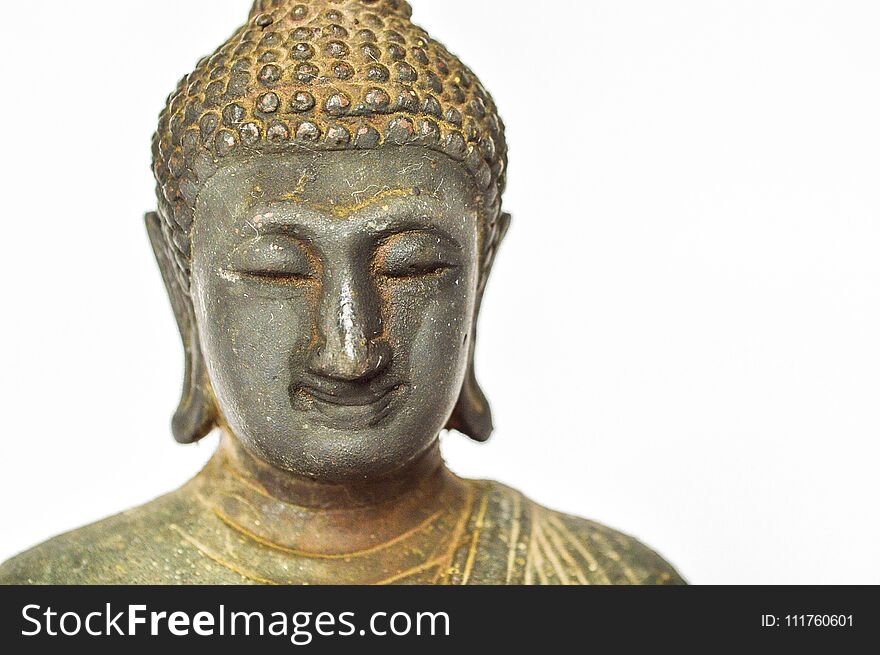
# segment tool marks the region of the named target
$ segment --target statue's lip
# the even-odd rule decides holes
[[[370,388],[352,389],[344,386],[327,389],[316,388],[310,385],[302,385],[297,388],[293,396],[294,407],[303,411],[311,410],[320,414],[328,426],[343,430],[364,429],[377,426],[394,412],[395,400],[404,388],[404,384],[395,384],[376,390]]]
[[[311,385],[303,385],[299,387],[300,391],[320,403],[342,407],[368,407],[380,404],[386,400],[388,396],[400,389],[403,385],[397,384],[388,386],[376,391],[369,388],[357,389],[348,389],[340,387],[322,389]]]

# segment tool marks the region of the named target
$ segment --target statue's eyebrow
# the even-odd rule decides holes
[[[309,225],[309,220],[300,215],[299,220],[279,219],[271,209],[267,209],[244,221],[242,232],[244,237],[258,237],[275,234],[280,234],[300,240],[305,243],[310,243],[314,236]],[[458,240],[440,225],[430,221],[430,217],[414,218],[409,212],[395,212],[391,208],[389,216],[381,227],[373,226],[373,231],[379,239],[383,239],[406,232],[419,232],[436,235],[451,243],[456,247],[460,247]],[[356,220],[372,223],[375,219],[371,217],[361,217]],[[320,221],[322,217],[316,212],[309,218]],[[312,209],[308,206],[306,212]]]
[[[390,221],[388,225],[377,232],[380,238],[386,239],[400,234],[411,233],[422,233],[439,237],[459,249],[462,247],[456,238],[443,228],[433,224],[426,223],[408,218],[403,218]]]
[[[307,241],[308,235],[302,232],[301,226],[297,221],[285,220],[277,218],[275,213],[270,209],[253,215],[243,221],[243,228],[244,236],[248,236],[248,231],[252,231],[254,236],[261,236],[269,234],[276,234],[280,233],[302,239]]]

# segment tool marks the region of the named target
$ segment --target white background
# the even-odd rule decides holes
[[[869,0],[544,0],[412,0],[416,19],[472,66],[495,96],[509,129],[511,164],[506,206],[515,216],[483,309],[478,371],[495,409],[497,432],[489,445],[472,444],[457,433],[444,438],[444,452],[456,473],[505,481],[550,507],[593,518],[635,535],[659,550],[693,583],[878,583],[880,412],[880,38],[880,4]],[[4,3],[0,25],[2,230],[2,458],[0,462],[0,560],[55,534],[144,502],[182,484],[210,456],[215,438],[194,447],[175,446],[167,426],[179,394],[183,362],[175,326],[143,229],[141,214],[155,207],[149,141],[166,94],[199,57],[215,49],[246,17],[250,0],[51,1]],[[556,135],[571,129],[578,137],[563,143]]]

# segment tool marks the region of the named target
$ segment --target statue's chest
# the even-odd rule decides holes
[[[529,532],[528,505],[519,494],[493,494],[486,485],[476,484],[462,511],[431,516],[420,525],[395,539],[371,548],[351,551],[336,555],[317,555],[285,546],[246,530],[216,507],[203,519],[176,529],[184,547],[194,549],[211,564],[218,578],[235,577],[254,584],[304,584],[313,585],[336,584],[440,584],[453,585],[476,584],[521,584],[524,577]]]

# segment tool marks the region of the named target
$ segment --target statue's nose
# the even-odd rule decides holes
[[[373,289],[356,287],[350,279],[343,279],[341,283],[331,286],[323,295],[319,319],[319,338],[312,352],[311,365],[313,372],[331,378],[347,381],[369,380],[379,374],[390,364],[391,354],[389,344],[381,338],[382,326],[380,300]]]

